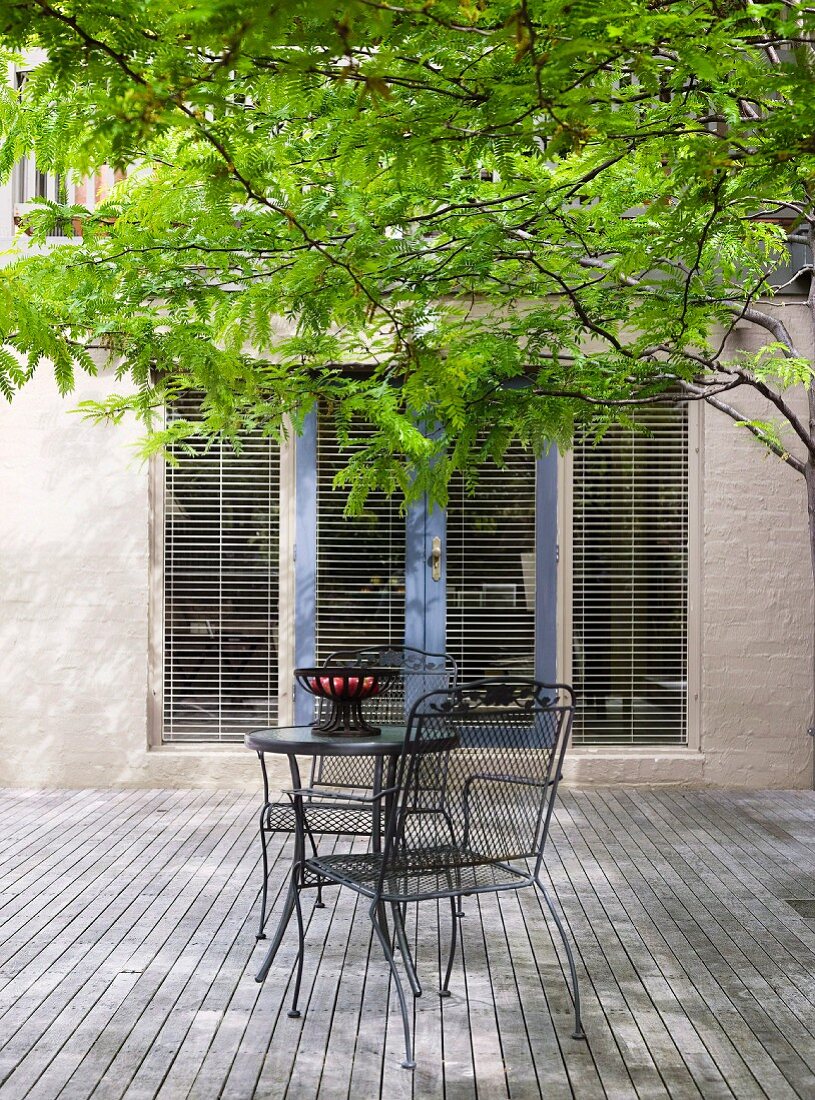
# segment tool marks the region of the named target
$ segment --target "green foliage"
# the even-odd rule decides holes
[[[782,437],[783,425],[776,421],[753,419],[745,419],[736,422],[738,426],[750,429],[756,437],[775,453],[779,452],[783,455],[787,453],[786,445]]]
[[[807,42],[815,28],[814,11],[780,5],[609,0],[602,6],[546,0],[404,0],[400,5],[299,0],[277,6],[252,0],[75,0],[69,11],[55,0],[0,0],[0,39],[6,60],[37,48],[46,56],[21,89],[0,88],[0,180],[23,155],[74,180],[110,164],[128,175],[96,209],[41,201],[26,215],[16,260],[0,272],[0,391],[9,398],[47,358],[62,392],[70,391],[77,371],[95,371],[100,349],[113,363],[125,392],[82,411],[115,421],[132,410],[145,422],[147,452],[199,435],[237,437],[249,426],[279,436],[322,400],[350,450],[351,507],[361,509],[369,490],[429,491],[443,501],[448,477],[500,459],[513,438],[539,453],[551,445],[568,446],[577,425],[601,433],[615,418],[636,416],[627,400],[652,398],[681,383],[715,375],[723,334],[767,286],[788,248],[779,210],[808,225],[815,174],[813,63]],[[750,378],[781,388],[812,382],[811,365],[777,340],[739,365]],[[164,422],[156,413],[190,389],[204,393],[203,423]],[[78,230],[66,246],[47,251],[43,246],[56,223]],[[353,434],[360,418],[374,430],[363,445]]]
[[[809,387],[815,377],[815,368],[809,360],[800,356],[791,356],[787,345],[777,341],[766,343],[758,352],[751,354],[744,351],[739,358],[739,365],[757,379],[777,387],[781,391],[797,386]]]

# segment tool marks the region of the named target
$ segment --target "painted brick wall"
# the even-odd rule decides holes
[[[79,399],[105,394],[110,384],[102,380],[83,380],[79,393],[66,401],[59,398],[46,368],[10,405],[0,402],[0,765],[0,784],[22,787],[187,784],[256,785],[256,761],[247,753],[151,753],[147,750],[149,505],[147,469],[134,454],[133,444],[139,433],[134,424],[115,427],[91,425],[67,412]]]
[[[129,447],[134,434],[130,428],[94,427],[67,413],[76,400],[60,400],[46,369],[39,376],[10,406],[0,406],[0,489],[3,535],[0,545],[0,648],[3,658],[0,728],[3,748],[0,775],[8,783],[59,783],[83,774],[89,784],[116,781],[145,734],[145,677],[147,648],[147,482]],[[106,384],[96,381],[83,384],[81,397],[102,395]]]
[[[136,426],[104,427],[88,425],[67,411],[78,398],[106,392],[106,381],[85,380],[77,397],[62,402],[46,371],[10,405],[0,404],[0,784],[20,786],[153,785],[257,786],[256,760],[240,748],[148,750],[147,709],[148,675],[149,498],[147,469],[133,455]],[[579,782],[682,782],[750,786],[805,787],[811,782],[811,744],[804,732],[810,717],[813,608],[802,487],[796,474],[770,457],[726,419],[708,409],[703,438],[703,514],[701,752],[625,754],[588,751],[570,765],[569,774]],[[806,320],[802,307],[791,305],[785,312],[804,340]]]
[[[713,409],[706,409],[704,440],[702,734],[706,783],[742,786],[803,787],[812,783],[812,743],[805,731],[810,722],[812,705],[813,586],[809,558],[803,478],[768,454],[744,431]],[[803,351],[811,346],[806,312],[801,304],[788,303],[782,316]],[[754,415],[771,416],[762,402],[734,396],[733,403]],[[749,347],[756,342],[754,329],[747,327],[736,332],[733,347]]]

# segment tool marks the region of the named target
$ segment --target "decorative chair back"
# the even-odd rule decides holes
[[[381,695],[369,697],[364,704],[364,717],[374,724],[405,724],[415,702],[427,693],[447,689],[457,683],[457,664],[449,654],[429,652],[411,646],[391,647],[372,647],[340,649],[331,653],[324,663],[328,666],[397,668],[401,672]],[[317,757],[315,761],[311,784],[365,789],[371,785],[373,773],[371,757]],[[327,700],[318,700],[316,718],[322,719]]]
[[[535,874],[539,868],[573,719],[574,703],[572,688],[518,677],[501,677],[472,682],[425,695],[412,708],[405,752],[400,761],[399,783],[401,788],[400,811],[390,829],[385,860],[392,872],[404,857],[404,850],[425,850],[440,871],[445,861],[474,866],[492,861],[506,862],[526,858],[537,858]],[[434,752],[434,742],[445,747]]]

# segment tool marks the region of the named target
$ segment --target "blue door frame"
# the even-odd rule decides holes
[[[446,515],[440,508],[429,509],[422,499],[409,506],[406,517],[405,608],[405,644],[429,651],[444,651],[446,636]],[[295,667],[313,665],[316,653],[317,530],[317,416],[313,413],[306,418],[303,430],[296,440],[295,617]],[[557,497],[558,471],[557,452],[553,449],[536,463],[536,533],[535,666],[536,678],[550,682],[556,680],[557,626]],[[305,724],[311,720],[313,699],[301,691],[295,691],[295,722]],[[440,580],[433,580],[431,566],[434,537],[439,537],[442,551]]]

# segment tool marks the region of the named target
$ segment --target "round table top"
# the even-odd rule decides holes
[[[268,728],[251,732],[245,736],[245,745],[249,748],[263,753],[294,754],[321,756],[385,756],[398,754],[403,748],[407,727],[403,725],[383,724],[379,736],[362,735],[354,737],[315,733],[310,725]]]

